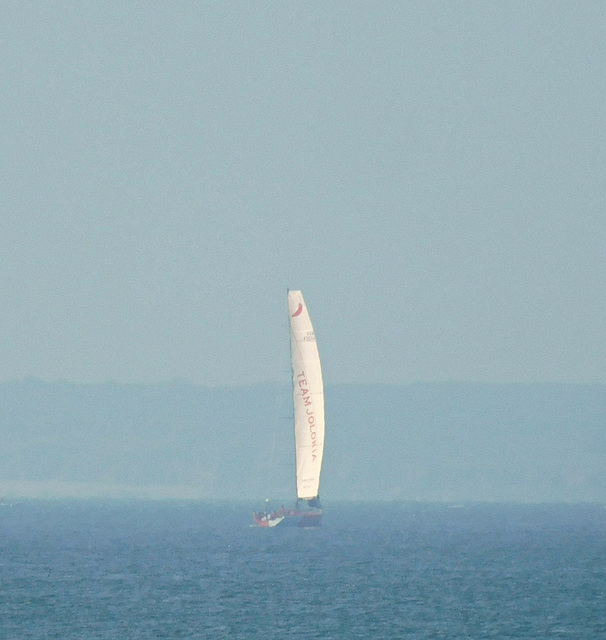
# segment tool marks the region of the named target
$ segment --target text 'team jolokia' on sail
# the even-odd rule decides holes
[[[288,291],[288,299],[290,324],[295,434],[297,492],[297,499],[317,501],[319,494],[319,486],[324,444],[325,421],[324,414],[324,397],[322,375],[319,354],[312,324],[301,291]]]

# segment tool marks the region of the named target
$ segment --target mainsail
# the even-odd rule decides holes
[[[323,385],[320,360],[313,327],[301,291],[288,291],[291,341],[291,358],[293,382],[297,492],[297,498],[308,501],[312,504],[316,503],[319,496],[319,485],[324,443],[324,433],[325,429]]]

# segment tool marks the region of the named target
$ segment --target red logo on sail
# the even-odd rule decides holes
[[[303,309],[302,304],[303,303],[299,303],[298,309],[292,315],[292,317],[295,317],[301,314]]]

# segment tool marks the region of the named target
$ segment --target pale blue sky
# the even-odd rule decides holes
[[[287,380],[286,288],[302,288],[315,324],[327,382],[394,383],[451,380],[501,382],[606,382],[606,3],[597,2],[28,2],[2,2],[0,26],[0,190],[0,381],[35,376],[45,380],[153,382],[179,377],[210,386]]]

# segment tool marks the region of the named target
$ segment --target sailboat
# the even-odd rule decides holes
[[[288,305],[290,325],[290,344],[294,414],[295,456],[296,476],[296,504],[291,510],[283,507],[270,513],[270,509],[252,514],[256,523],[259,527],[273,527],[283,522],[297,524],[301,526],[319,526],[323,510],[320,505],[319,490],[324,444],[324,433],[325,429],[323,384],[320,360],[312,323],[301,291],[292,291],[288,290]]]

